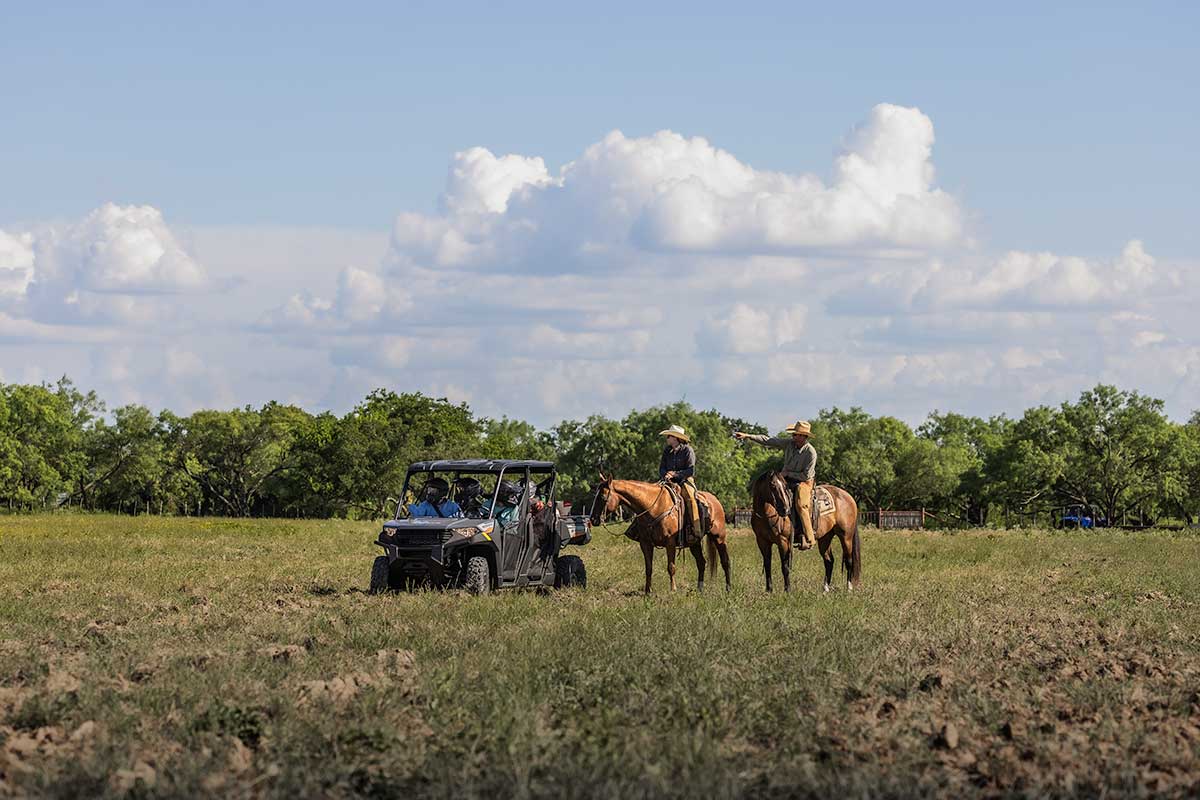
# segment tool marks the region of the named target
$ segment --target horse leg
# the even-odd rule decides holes
[[[731,591],[731,569],[728,548],[726,543],[722,541],[717,545],[718,553],[725,579],[725,586],[727,591]]]
[[[824,563],[825,578],[824,579],[824,591],[827,593],[833,590],[831,583],[834,565],[834,557],[831,549],[832,541],[832,537],[827,536],[818,540],[819,550]]]
[[[773,578],[771,565],[772,559],[771,543],[762,539],[758,539],[758,545],[761,553],[766,584],[766,591],[771,593],[773,588],[772,583]]]
[[[666,545],[668,566],[668,571],[670,582],[670,592],[676,592],[676,546],[673,540]]]
[[[843,557],[842,562],[847,579],[847,590],[851,592],[854,588],[850,573],[852,561],[851,545],[848,541],[848,537],[844,531],[840,531],[839,536],[842,545]]]
[[[640,542],[645,562],[645,582],[644,593],[649,595],[651,591],[651,583],[653,567],[654,546],[649,542],[644,540]]]
[[[704,588],[704,583],[706,567],[706,561],[703,555],[702,546],[702,542],[698,539],[689,548],[696,563],[698,571],[698,591],[702,592]]]
[[[790,592],[790,568],[792,559],[793,549],[789,538],[785,537],[778,540],[777,544],[779,551],[785,593]]]

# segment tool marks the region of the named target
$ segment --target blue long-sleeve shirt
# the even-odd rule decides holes
[[[665,477],[668,471],[674,471],[673,481],[682,483],[694,475],[696,461],[694,449],[689,444],[682,444],[674,450],[669,446],[665,447],[660,463],[660,479]]]
[[[418,503],[408,505],[410,516],[415,517],[432,517],[436,516],[449,517],[461,516],[461,509],[457,503],[452,500],[446,500],[437,508],[426,499]]]

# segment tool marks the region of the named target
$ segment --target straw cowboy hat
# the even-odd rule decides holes
[[[799,420],[794,425],[787,428],[786,432],[794,436],[798,434],[807,436],[812,438],[811,426],[808,421]]]
[[[667,436],[674,437],[684,443],[690,443],[690,439],[681,426],[675,425],[671,425],[669,428],[660,432],[659,436]]]

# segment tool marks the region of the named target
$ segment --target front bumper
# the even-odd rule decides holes
[[[407,544],[399,537],[388,538],[381,535],[375,543],[382,548],[393,567],[406,577],[416,579],[429,579],[437,583],[442,579],[445,566],[453,551],[464,545],[465,541],[444,540],[433,543]]]

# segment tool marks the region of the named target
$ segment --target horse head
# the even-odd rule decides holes
[[[591,507],[590,521],[593,526],[602,524],[605,517],[614,513],[618,510],[620,503],[619,496],[613,491],[611,486],[613,478],[600,471],[600,482],[597,487]]]
[[[753,485],[752,494],[753,498],[760,501],[765,505],[772,505],[782,514],[789,504],[789,491],[780,471],[771,470],[760,475]]]

